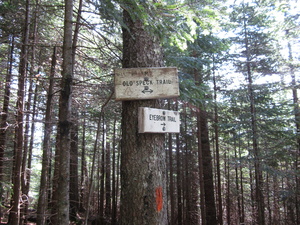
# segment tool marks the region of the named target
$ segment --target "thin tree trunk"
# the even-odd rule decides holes
[[[266,181],[266,185],[267,201],[267,207],[266,207],[268,211],[268,223],[266,224],[272,224],[272,212],[270,200],[271,196],[270,198],[270,182],[269,175],[267,172]]]
[[[241,194],[239,181],[239,177],[238,168],[239,168],[238,163],[238,156],[237,151],[236,140],[237,136],[235,132],[233,132],[234,146],[234,154],[236,163],[235,168],[235,181],[237,196],[237,203],[238,208],[237,215],[238,219],[237,221],[238,223],[242,223],[242,218],[241,201]]]
[[[28,90],[28,95],[27,101],[25,104],[25,110],[26,114],[25,119],[24,140],[23,145],[24,146],[22,156],[21,180],[22,199],[23,205],[21,208],[20,213],[20,218],[22,222],[26,224],[26,220],[25,218],[27,205],[28,203],[26,199],[27,197],[25,192],[26,192],[27,181],[26,178],[27,170],[28,148],[30,125],[30,121],[29,123],[30,117],[31,105],[33,89],[33,80],[31,76],[29,83],[30,82]],[[30,76],[34,75],[33,74],[33,72],[31,68],[30,70]]]
[[[201,137],[202,155],[203,169],[204,167],[203,174],[204,185],[205,199],[206,217],[207,225],[213,225],[217,224],[216,214],[216,210],[214,192],[213,176],[212,167],[212,158],[209,143],[208,127],[207,116],[206,112],[200,110],[200,115]]]
[[[70,194],[69,192],[70,198],[70,218],[73,222],[77,220],[77,214],[79,210],[79,189],[78,185],[79,181],[78,180],[78,122],[77,124],[78,118],[78,114],[77,109],[73,109],[73,119],[72,117],[73,122],[71,128],[71,138],[70,159]]]
[[[99,204],[99,215],[100,223],[103,224],[104,218],[104,210],[105,192],[105,169],[106,163],[105,159],[106,151],[106,122],[104,119],[104,114],[102,114],[102,146],[101,151],[102,149],[100,163],[99,165],[101,165],[100,174],[100,190],[99,195],[100,193]]]
[[[40,183],[39,197],[38,201],[37,214],[37,225],[45,225],[47,216],[48,198],[49,177],[50,159],[50,139],[52,131],[52,127],[51,123],[52,119],[52,105],[53,91],[54,79],[56,63],[56,47],[54,47],[53,52],[51,64],[51,68],[49,78],[49,84],[47,96],[46,108],[45,121],[43,138],[43,142],[42,149],[43,147],[42,162],[42,167]]]
[[[252,129],[252,144],[254,160],[255,185],[255,199],[257,210],[257,223],[261,225],[265,225],[265,217],[264,210],[265,208],[263,192],[263,180],[261,168],[261,159],[258,143],[257,123],[256,114],[253,86],[251,67],[250,50],[248,35],[247,24],[244,18],[244,36],[247,62],[246,63],[247,70],[248,88],[248,92],[250,100],[251,127]]]
[[[179,134],[176,134],[176,167],[177,165],[176,171],[177,177],[176,181],[177,183],[177,223],[178,225],[182,225],[183,223],[183,211],[182,192],[182,165],[181,160],[180,145],[180,141]]]
[[[218,209],[218,224],[223,224],[223,218],[222,199],[221,179],[220,167],[220,163],[219,136],[219,119],[218,115],[217,96],[217,88],[216,81],[215,72],[213,69],[213,74],[214,94],[214,100],[215,104],[214,111],[214,122],[215,142],[216,155],[216,159],[217,183],[217,189]],[[214,57],[213,60],[214,62]]]
[[[121,147],[120,144],[117,150],[117,170],[116,185],[116,196],[119,196],[120,190],[120,172],[121,156]],[[117,215],[117,220],[116,224],[120,224],[117,222],[119,221],[119,217]],[[121,207],[118,207],[118,197],[117,200],[117,210]]]
[[[240,222],[241,224],[245,222],[245,212],[244,195],[244,189],[243,176],[244,178],[243,174],[242,165],[239,166],[240,176],[240,188],[241,192],[240,190],[241,202],[241,207]],[[242,157],[241,150],[241,143],[240,143],[241,141],[239,137],[239,148],[238,146],[239,159],[243,158]]]
[[[197,163],[198,161],[198,149],[193,147],[192,143],[195,140],[193,136],[185,135],[185,179],[185,189],[184,194],[185,198],[185,216],[184,223],[192,225],[198,225],[200,222],[199,199],[199,190],[200,186],[199,179],[199,168]],[[194,131],[198,132],[193,128],[187,125],[188,121],[187,107],[184,107],[184,112],[182,116],[186,119],[184,120],[185,126],[185,132],[186,134],[190,132],[191,128],[193,133]]]
[[[29,73],[30,77],[30,85],[29,85],[27,101],[26,106],[26,113],[24,137],[24,147],[22,163],[21,183],[22,187],[22,192],[24,197],[27,198],[24,202],[25,206],[21,209],[21,218],[24,218],[24,223],[27,223],[26,216],[28,208],[29,200],[28,191],[29,193],[30,173],[29,174],[30,167],[26,164],[31,161],[32,155],[27,151],[32,151],[28,145],[30,125],[30,120],[31,104],[33,91],[34,79],[38,79],[40,75],[35,76],[35,71],[34,71],[36,63],[36,53],[35,55],[36,48],[35,44],[33,44],[31,48],[30,71]],[[36,82],[35,88],[33,108],[32,110],[31,135],[31,143],[33,140],[34,136],[33,132],[35,128],[34,117],[35,119],[35,112],[37,96],[38,82]],[[37,19],[38,14],[35,8],[34,18],[33,22],[34,26],[32,34],[33,34],[32,43],[36,43],[37,35],[37,24],[38,26]]]
[[[23,195],[25,198],[24,204],[26,204],[22,207],[24,207],[23,214],[24,212],[24,224],[28,223],[27,222],[27,217],[30,200],[29,197],[29,193],[31,180],[32,154],[34,141],[35,135],[35,119],[37,115],[36,108],[38,92],[39,88],[38,83],[36,83],[34,94],[33,104],[32,113],[32,117],[30,135],[30,139],[28,149],[28,157],[26,157],[27,160],[26,165],[27,165],[25,170],[24,171],[24,177],[23,179],[25,180],[24,185],[22,188]]]
[[[203,165],[203,161],[202,154],[203,156],[202,149],[202,141],[201,136],[202,132],[201,121],[202,119],[199,111],[198,113],[197,111],[197,126],[198,134],[197,132],[198,140],[198,156],[199,174],[200,192],[200,203],[201,215],[202,225],[206,225],[207,224],[206,219],[206,212],[205,195],[204,182],[203,173],[204,175],[203,169],[204,171]]]
[[[21,174],[22,160],[23,142],[24,138],[23,129],[24,104],[25,88],[25,81],[27,72],[28,54],[29,27],[30,22],[29,21],[30,8],[29,4],[29,0],[26,0],[26,7],[24,27],[22,45],[20,57],[19,72],[18,84],[17,105],[17,112],[16,137],[14,157],[13,182],[13,190],[12,205],[9,216],[9,223],[12,225],[18,225],[20,218],[20,209],[19,198],[21,195]]]
[[[169,162],[169,187],[170,205],[170,220],[169,218],[170,224],[175,224],[175,213],[174,188],[174,182],[173,178],[174,174],[173,167],[173,138],[172,140],[173,135],[170,133],[168,136],[168,144]],[[171,109],[170,106],[170,102],[169,102],[168,106],[170,110]]]
[[[288,44],[289,55],[289,59],[290,63],[289,65],[292,82],[292,91],[293,97],[294,111],[295,123],[296,133],[299,134],[300,133],[300,111],[298,95],[297,90],[297,84],[295,74],[295,69],[293,63],[292,65],[293,61],[292,47],[290,41]],[[299,207],[300,201],[300,174],[299,176],[300,170],[300,138],[298,134],[296,140],[296,150],[297,150],[295,158],[295,167],[296,173],[295,171],[296,176],[295,178],[296,182],[295,195],[296,215],[296,224],[300,224],[300,205]],[[287,33],[288,35],[288,30]]]
[[[105,184],[105,190],[106,194],[105,199],[106,199],[105,204],[105,224],[111,224],[111,186],[111,164],[110,160],[111,154],[111,149],[110,144],[111,143],[107,142],[106,151],[106,159]]]
[[[7,71],[5,79],[5,86],[3,103],[3,107],[1,113],[0,135],[0,185],[2,186],[3,181],[4,161],[4,156],[6,145],[6,140],[8,125],[7,121],[10,97],[10,90],[12,75],[13,56],[14,48],[14,36],[11,36],[10,43],[10,45],[8,55],[8,62]],[[0,200],[2,203],[3,190],[4,189],[0,188]],[[2,214],[2,210],[1,212],[2,207],[0,207],[0,215],[3,215]],[[1,219],[2,217],[0,216],[0,222],[1,224]]]
[[[98,146],[98,141],[100,137],[101,125],[101,117],[102,119],[101,115],[98,120],[97,127],[96,135],[93,150],[92,162],[91,169],[89,183],[88,190],[87,201],[87,205],[85,213],[85,220],[84,225],[88,225],[88,221],[90,210],[91,198],[93,194],[94,180],[94,174],[96,161]]]
[[[117,175],[116,170],[117,170],[116,165],[116,146],[117,148],[116,142],[116,138],[117,132],[116,134],[117,127],[116,123],[117,119],[115,114],[114,119],[113,135],[112,158],[112,217],[111,224],[114,225],[117,223],[117,195],[116,178],[117,180],[116,173]]]
[[[279,198],[280,200],[279,191],[279,183],[280,183],[277,176],[275,174],[273,177],[273,191],[274,189],[273,201],[274,205],[273,210],[272,224],[280,224],[281,219],[281,214],[279,206]]]
[[[231,223],[231,203],[230,188],[231,184],[230,175],[230,167],[228,161],[229,163],[229,151],[227,152],[225,152],[225,176],[227,181],[226,198],[226,209],[227,225],[230,225]]]
[[[183,168],[183,175],[182,179],[183,185],[182,184],[183,198],[183,219],[184,223],[190,224],[190,220],[188,212],[190,211],[190,191],[191,193],[190,186],[191,186],[189,176],[189,168],[188,161],[190,160],[188,157],[188,151],[190,148],[190,144],[186,134],[183,137],[183,141],[185,144],[182,150],[183,153],[184,151],[184,154],[182,154]],[[185,106],[182,114],[184,126],[184,132],[187,133],[187,107]]]
[[[88,193],[88,183],[87,179],[88,175],[86,161],[86,114],[84,111],[82,116],[84,119],[83,118],[82,133],[82,137],[81,141],[82,145],[81,150],[81,169],[80,167],[81,172],[80,185],[81,183],[80,194],[80,204],[79,208],[81,212],[85,212],[85,211],[87,207],[86,202],[86,197]]]

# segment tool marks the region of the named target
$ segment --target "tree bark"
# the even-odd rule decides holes
[[[111,164],[110,160],[111,154],[111,146],[109,142],[107,142],[106,151],[106,159],[105,184],[105,200],[106,198],[105,205],[105,224],[111,224]]]
[[[145,107],[160,108],[159,100],[139,100],[137,101],[124,101],[122,105],[123,109],[122,113],[121,174],[121,225],[163,225],[167,224],[166,195],[166,167],[164,145],[164,134],[138,134],[138,107]],[[136,18],[133,22],[128,11],[124,11],[123,18],[126,25],[123,29],[123,68],[150,67],[158,67],[162,66],[162,53],[159,40],[147,31],[141,21]]]
[[[214,112],[214,123],[215,141],[216,159],[216,163],[217,183],[217,189],[218,209],[218,222],[219,224],[223,224],[223,215],[222,196],[221,181],[220,162],[220,158],[219,139],[219,119],[217,101],[217,87],[216,80],[215,71],[213,68],[213,74],[214,94],[214,99],[215,103]]]
[[[13,56],[14,48],[14,36],[11,36],[10,43],[10,45],[8,55],[8,64],[7,71],[5,79],[5,86],[3,103],[3,107],[1,113],[0,135],[0,185],[3,186],[2,184],[3,180],[4,160],[4,156],[6,145],[6,140],[8,125],[7,121],[9,109],[10,94],[10,90],[12,75]],[[0,200],[2,203],[3,190],[4,189],[0,188]],[[2,214],[2,210],[1,212],[2,207],[0,207],[0,215],[3,215]],[[0,217],[0,224],[1,222],[1,216]]]
[[[200,110],[200,114],[201,138],[202,153],[203,171],[204,188],[205,196],[205,205],[206,219],[207,225],[213,225],[217,224],[216,213],[216,209],[214,193],[213,175],[212,168],[212,159],[209,142],[208,128],[207,115],[205,111]]]
[[[168,154],[169,160],[169,189],[170,207],[170,219],[169,217],[170,224],[175,224],[175,204],[174,184],[174,180],[173,178],[174,174],[173,163],[173,136],[170,132],[170,134],[168,134],[168,150],[169,156]],[[169,110],[171,110],[170,103],[170,101],[169,100],[168,107],[169,105]]]
[[[82,134],[81,145],[81,169],[80,167],[81,175],[80,182],[81,186],[80,191],[80,203],[79,207],[81,212],[85,212],[86,208],[87,210],[87,204],[86,206],[87,201],[88,191],[89,186],[88,183],[88,175],[86,157],[86,118],[85,116],[86,114],[84,110],[82,117],[83,116]]]
[[[113,134],[112,153],[112,215],[111,224],[114,225],[117,223],[117,188],[116,183],[117,178],[116,173],[117,170],[116,165],[116,159],[117,161],[116,153],[117,143],[116,145],[117,127],[117,123],[116,125],[117,119],[115,114],[114,119]]]
[[[292,46],[290,42],[288,43],[289,57],[289,62],[290,60],[289,66],[291,77],[292,90],[294,109],[295,124],[296,132],[297,134],[300,134],[300,113],[299,100],[298,95],[296,78],[294,64],[293,66],[293,61]],[[300,139],[299,135],[297,135],[296,139],[296,153],[295,160],[296,180],[295,202],[296,208],[296,224],[300,224],[300,205],[299,207],[300,201],[300,177],[299,173],[300,169]],[[287,34],[288,36],[288,32],[287,30]]]
[[[102,140],[101,157],[99,165],[100,175],[100,186],[99,209],[99,214],[100,224],[102,224],[104,220],[104,210],[105,192],[105,168],[106,164],[105,160],[106,150],[106,131],[107,133],[106,127],[106,123],[104,115],[104,113],[103,112],[101,116],[102,118]]]
[[[198,131],[197,135],[198,143],[198,162],[199,170],[200,196],[200,203],[201,217],[202,225],[206,225],[207,224],[206,219],[206,210],[205,197],[204,178],[203,173],[204,175],[203,160],[202,156],[203,154],[201,133],[202,134],[201,120],[202,120],[200,112],[197,112],[197,125]]]
[[[176,171],[177,177],[176,181],[177,185],[177,223],[178,225],[182,225],[183,223],[183,208],[182,189],[182,164],[180,148],[180,143],[179,134],[176,134]]]
[[[244,18],[243,30],[244,28],[244,40],[246,52],[246,57],[247,61],[246,64],[247,70],[248,88],[248,92],[250,100],[251,127],[252,129],[252,145],[254,161],[255,184],[255,199],[257,211],[256,210],[257,218],[257,223],[261,225],[265,225],[265,219],[264,208],[265,208],[263,192],[263,180],[261,168],[261,156],[258,144],[257,121],[256,116],[256,112],[254,96],[252,76],[251,67],[250,50],[248,32],[246,21]]]
[[[23,130],[24,105],[25,87],[25,81],[27,73],[28,53],[28,48],[30,16],[30,7],[29,0],[26,0],[26,7],[23,36],[22,45],[20,56],[19,73],[18,83],[17,106],[16,142],[15,145],[14,157],[13,182],[13,189],[12,206],[10,212],[9,218],[9,222],[11,225],[15,225],[19,224],[20,216],[20,207],[19,200],[21,193],[21,175],[22,159],[23,143],[24,137]]]
[[[47,196],[48,198],[49,179],[50,157],[50,141],[52,130],[52,103],[53,93],[54,79],[56,63],[56,47],[54,47],[52,56],[50,73],[49,80],[49,84],[47,96],[46,108],[45,121],[43,139],[43,143],[42,147],[43,151],[42,158],[42,167],[40,183],[39,197],[38,201],[37,216],[37,225],[45,225],[47,216],[46,213],[48,205],[48,201]]]
[[[60,152],[59,153],[58,163],[59,168],[57,192],[57,196],[59,201],[56,202],[57,214],[55,215],[58,224],[69,224],[69,213],[70,209],[69,198],[70,167],[70,132],[71,124],[72,98],[73,73],[72,38],[72,28],[73,6],[73,0],[65,0],[65,13],[64,32],[63,55],[62,76],[59,109],[58,136],[57,147],[56,151]]]
[[[72,221],[76,221],[78,210],[79,212],[79,190],[78,183],[79,185],[78,174],[78,122],[77,124],[78,118],[78,114],[77,109],[73,109],[73,113],[72,111],[73,119],[72,117],[73,122],[71,128],[71,138],[70,159],[70,194],[69,192],[70,198],[70,218]]]
[[[85,213],[85,218],[84,225],[88,225],[88,221],[90,210],[91,199],[93,194],[93,190],[94,184],[93,185],[94,179],[94,175],[97,153],[98,145],[98,141],[100,137],[101,125],[101,117],[102,119],[101,115],[98,119],[97,126],[96,136],[93,149],[92,163],[91,167],[90,178],[88,184],[87,201],[87,205]]]

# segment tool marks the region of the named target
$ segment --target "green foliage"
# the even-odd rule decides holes
[[[22,30],[22,26],[24,19],[24,10],[25,12],[24,6],[25,2],[23,1],[15,0],[17,1],[1,1],[0,4],[0,25],[1,39],[3,39],[2,42],[7,39],[8,39],[9,34],[10,35],[20,36]]]
[[[207,85],[203,84],[196,84],[194,80],[192,78],[188,78],[188,75],[186,75],[180,77],[180,93],[181,93],[180,97],[183,101],[188,102],[198,107],[205,105],[209,99],[207,97],[210,92],[209,88]]]

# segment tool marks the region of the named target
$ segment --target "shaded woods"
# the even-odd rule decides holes
[[[0,149],[0,224],[92,224],[163,225],[266,224],[291,225],[300,224],[300,181],[299,168],[300,140],[299,135],[300,123],[298,91],[299,84],[299,6],[293,1],[281,2],[269,1],[238,2],[234,5],[222,2],[192,2],[112,1],[73,1],[13,0],[0,2],[0,102],[1,106]],[[179,84],[180,94],[179,98],[121,101],[114,100],[114,68],[135,68],[139,67],[177,67],[179,72]],[[156,134],[139,134],[137,130],[138,106],[180,111],[180,133]]]

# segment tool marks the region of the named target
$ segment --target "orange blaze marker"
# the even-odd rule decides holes
[[[156,195],[156,208],[159,213],[162,209],[163,207],[163,198],[162,187],[157,187],[155,191]]]

